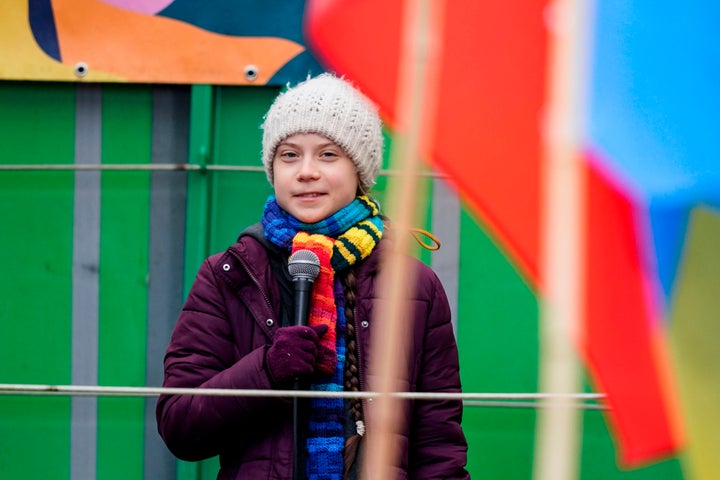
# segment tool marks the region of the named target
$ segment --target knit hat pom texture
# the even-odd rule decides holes
[[[373,186],[381,166],[383,145],[382,124],[376,108],[366,97],[345,80],[328,73],[324,73],[290,88],[278,96],[267,113],[263,125],[262,160],[269,182],[273,182],[272,159],[280,142],[292,135],[300,133],[315,133],[325,136],[341,147],[356,165],[361,188],[366,192]]]

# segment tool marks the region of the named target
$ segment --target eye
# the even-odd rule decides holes
[[[278,156],[283,160],[286,161],[290,161],[296,159],[298,156],[296,152],[292,150],[282,150],[278,152]]]
[[[339,155],[338,153],[332,150],[329,150],[321,152],[320,157],[325,160],[332,160],[338,157]]]

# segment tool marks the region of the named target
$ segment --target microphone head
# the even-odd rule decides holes
[[[317,255],[313,252],[309,250],[298,250],[290,256],[288,263],[288,270],[293,280],[305,279],[313,282],[319,273],[320,269],[320,261]]]

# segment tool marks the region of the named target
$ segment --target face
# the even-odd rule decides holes
[[[354,200],[358,187],[358,177],[355,165],[340,147],[324,136],[312,133],[291,135],[279,144],[273,158],[273,185],[278,205],[303,223],[315,223],[328,217]]]

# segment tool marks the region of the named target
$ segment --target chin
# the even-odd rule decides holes
[[[315,223],[323,219],[320,213],[308,212],[307,211],[303,212],[288,212],[301,222],[310,224],[311,223]]]
[[[310,216],[300,216],[295,218],[302,222],[307,224],[311,224],[316,223],[324,219],[326,217]]]

